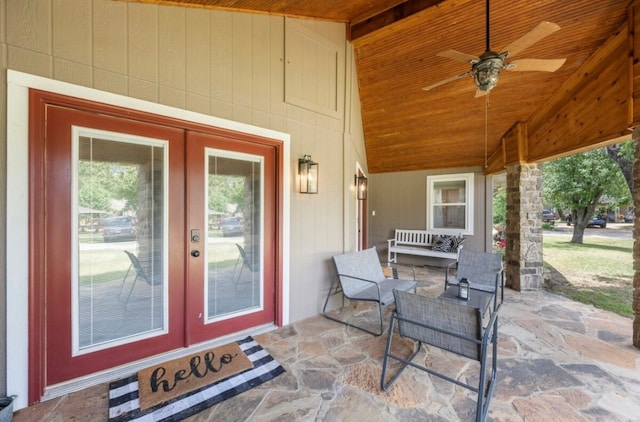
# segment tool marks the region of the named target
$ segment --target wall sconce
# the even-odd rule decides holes
[[[304,155],[302,159],[299,159],[299,167],[300,189],[300,193],[313,194],[318,194],[318,163],[313,162],[310,155]]]
[[[357,198],[359,200],[366,200],[367,198],[367,179],[365,176],[361,176],[355,175],[354,178],[355,188],[356,186]]]

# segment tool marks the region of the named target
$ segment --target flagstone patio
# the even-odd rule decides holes
[[[632,320],[541,291],[519,293],[507,289],[499,323],[498,382],[489,412],[488,421],[637,421],[640,414],[640,351],[631,345]],[[287,372],[273,380],[219,404],[188,419],[193,421],[469,421],[475,418],[475,400],[472,392],[409,367],[388,393],[379,388],[382,357],[387,336],[374,337],[358,330],[317,316],[254,338],[281,363]],[[107,384],[103,384],[44,402],[16,412],[13,421],[107,421]],[[430,366],[448,370],[453,376],[463,378],[476,372],[476,363],[432,347],[425,347],[417,357]],[[419,293],[436,296],[443,288],[443,269],[419,268]],[[369,309],[361,307],[351,310],[366,318]]]

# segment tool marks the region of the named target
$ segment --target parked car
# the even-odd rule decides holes
[[[605,218],[597,215],[591,219],[587,225],[587,227],[595,227],[606,228],[607,223]],[[572,222],[572,218],[570,214],[566,217],[566,224],[570,226]]]
[[[606,228],[606,219],[600,216],[594,216],[589,222],[586,227],[595,227]]]
[[[243,229],[242,218],[238,217],[226,217],[220,220],[220,227],[222,231],[223,237],[243,235]]]
[[[136,231],[134,219],[132,217],[122,216],[110,217],[102,219],[101,224],[103,238],[105,242],[109,242],[131,240],[136,240]]]
[[[548,222],[555,221],[556,219],[555,213],[549,210],[544,209],[542,213],[542,221],[544,222]]]
[[[634,210],[629,210],[624,216],[624,222],[626,223],[630,223],[634,222],[635,218],[635,215]]]

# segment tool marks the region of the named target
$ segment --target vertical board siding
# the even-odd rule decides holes
[[[160,85],[184,91],[186,87],[186,50],[192,48],[186,44],[186,9],[178,7],[159,7],[158,24],[158,67],[159,71],[158,76],[158,81]]]
[[[158,8],[156,7],[147,7],[146,5],[137,3],[127,3],[127,36],[128,68],[126,71],[129,77],[152,83],[158,83]],[[157,95],[153,99],[135,95],[131,96],[152,101],[157,101]]]
[[[105,70],[116,73],[127,74],[127,21],[126,17],[127,7],[126,3],[116,2],[109,2],[95,1],[93,9],[93,20],[94,24],[92,29],[93,45],[93,66],[97,69]]]
[[[6,34],[2,34],[8,44],[38,53],[51,54],[51,22],[50,18],[51,14],[51,3],[48,1],[42,1],[38,2],[17,0],[8,0],[2,3],[7,5],[2,15],[7,17],[1,21],[6,25]]]
[[[77,63],[89,66],[92,65],[93,40],[92,33],[92,8],[93,4],[91,1],[79,0],[53,0],[52,17],[53,15],[52,32],[51,38],[53,42],[53,46],[52,50],[54,57],[74,63]]]

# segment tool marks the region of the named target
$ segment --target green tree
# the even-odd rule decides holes
[[[236,176],[222,175],[211,174],[208,179],[209,191],[208,207],[212,210],[225,213],[229,211],[229,205],[236,205],[236,213],[240,213],[243,211],[244,199],[243,195],[244,189],[244,179]]]
[[[130,164],[121,164],[109,162],[87,161],[80,161],[78,168],[78,187],[79,205],[85,207],[110,211],[114,200],[125,200],[125,210],[133,210],[137,209],[138,196],[138,166]]]
[[[562,209],[570,210],[573,226],[572,243],[583,243],[584,230],[597,208],[603,195],[606,194],[609,201],[619,204],[630,202],[630,192],[626,182],[616,162],[609,158],[604,148],[600,148],[545,163],[543,169],[544,179],[544,202],[555,204]]]

